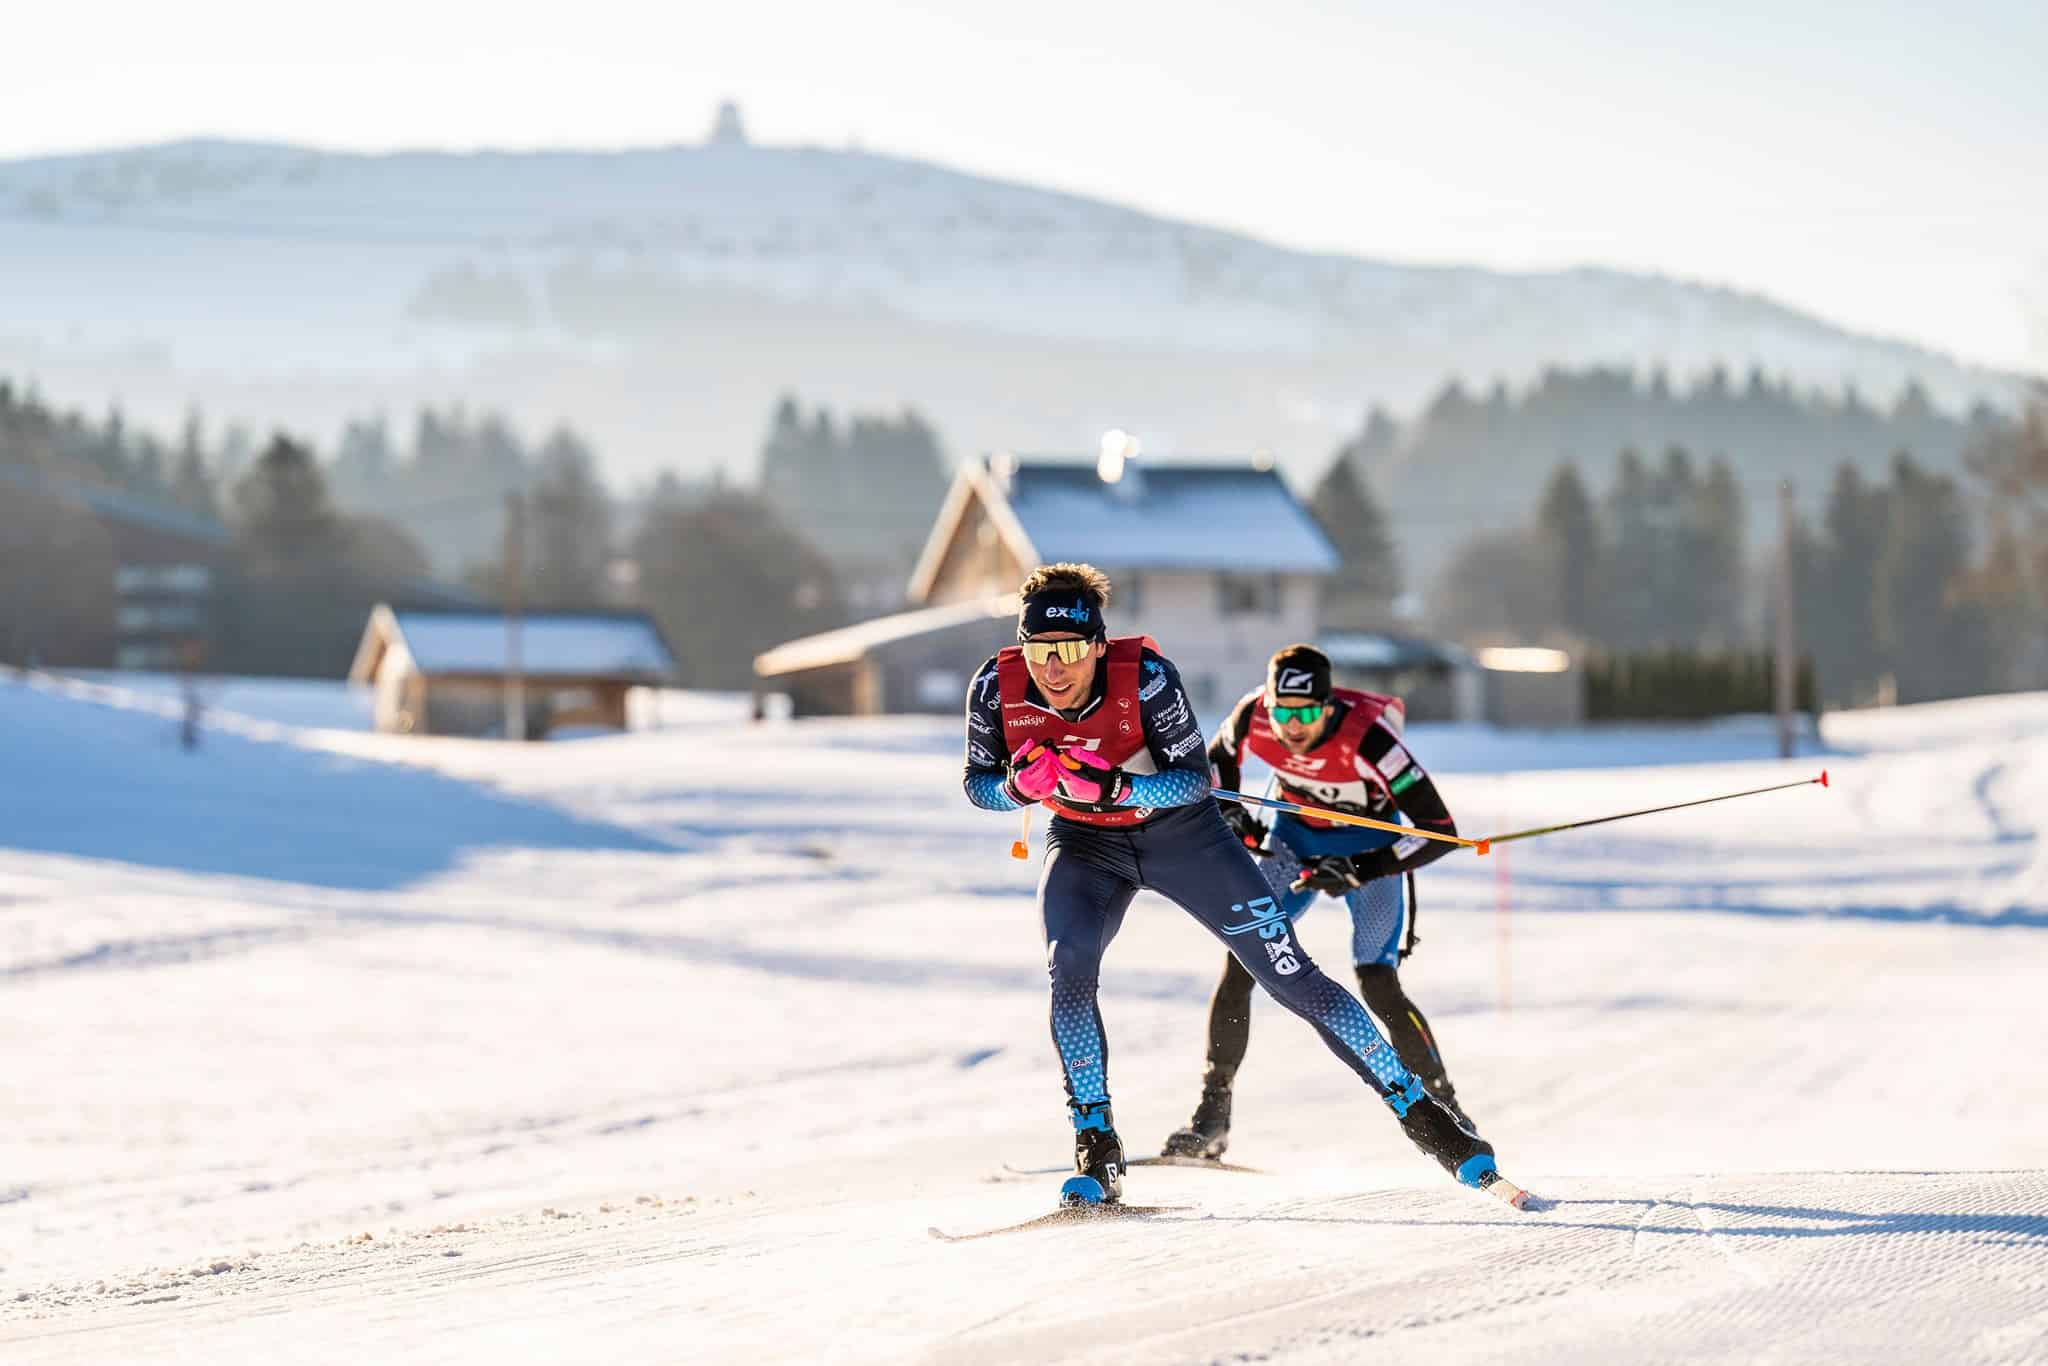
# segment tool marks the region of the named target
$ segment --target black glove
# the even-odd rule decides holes
[[[1234,834],[1247,849],[1262,856],[1266,856],[1262,846],[1267,834],[1267,828],[1248,807],[1240,803],[1223,799],[1217,799],[1217,804],[1224,820]]]
[[[1290,886],[1290,891],[1313,890],[1340,896],[1362,884],[1352,869],[1352,858],[1340,855],[1321,855],[1306,861]]]
[[[1401,857],[1391,845],[1353,855],[1349,861],[1351,872],[1361,884],[1396,873],[1401,866]]]

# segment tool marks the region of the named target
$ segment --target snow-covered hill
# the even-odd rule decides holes
[[[1666,364],[1682,376],[1719,362],[1888,398],[1915,376],[1948,405],[2012,393],[2011,381],[1901,342],[1860,337],[1750,294],[1599,269],[1521,275],[1312,255],[1091,200],[859,151],[716,144],[614,152],[350,155],[258,144],[193,142],[0,164],[0,369],[27,369],[95,404],[108,389],[148,416],[197,397],[216,411],[303,423],[324,434],[348,412],[458,396],[507,408],[536,423],[567,415],[596,431],[623,471],[749,461],[773,396],[787,387],[843,403],[920,402],[961,447],[1080,448],[1115,421],[1182,448],[1273,447],[1286,459],[1319,463],[1372,399],[1408,407],[1448,375],[1525,380],[1546,364]]]
[[[1780,764],[1749,729],[1519,737],[1514,772],[1485,732],[1418,727],[1412,740],[1467,828],[1499,829],[1830,770],[1833,783],[1449,859],[1424,873],[1423,945],[1407,969],[1471,1106],[1515,1175],[1560,1203],[1523,1216],[1446,1182],[1296,1021],[1260,1007],[1231,1152],[1266,1175],[1137,1171],[1129,1198],[1184,1207],[1147,1222],[1045,1230],[949,1247],[925,1232],[1006,1224],[1044,1209],[1053,1183],[1001,1169],[1060,1162],[1066,1135],[1027,866],[1005,856],[1016,826],[961,802],[953,728],[928,721],[729,726],[532,746],[390,738],[288,722],[352,716],[298,688],[220,687],[216,727],[195,754],[174,744],[175,706],[157,690],[0,680],[0,1360],[601,1361],[2030,1361],[2048,1346],[2048,1076],[2037,1064],[2048,957],[2048,694],[1829,717],[1826,754]],[[1193,1104],[1216,944],[1149,895],[1134,905],[1104,978],[1119,1126],[1135,1146],[1156,1142]],[[1303,923],[1309,949],[1340,967],[1348,932],[1325,908]]]

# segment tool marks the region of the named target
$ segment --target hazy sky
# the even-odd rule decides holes
[[[720,97],[739,100],[755,141],[848,144],[1107,198],[1301,247],[1405,260],[1526,268],[1601,263],[1754,289],[1857,329],[1918,340],[1973,360],[2048,372],[2048,5],[2034,0],[1939,4],[1467,4],[1454,7],[1271,0],[1258,7],[1157,0],[1115,4],[1046,0],[1027,6],[738,0],[722,5],[359,2],[317,7],[197,0],[154,6],[83,1],[11,9],[0,54],[0,157],[209,135],[303,141],[337,148],[615,146],[699,140]]]

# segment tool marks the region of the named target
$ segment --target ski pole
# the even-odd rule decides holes
[[[1212,789],[1210,796],[1263,806],[1355,826],[1428,839],[1471,848],[1482,854],[1487,853],[1487,842],[1439,833],[1413,826],[1377,820],[1328,809],[1221,789]]]
[[[1556,833],[1626,819],[1810,785],[1830,786],[1827,771],[1823,770],[1818,777],[1773,785],[1744,791],[1585,820],[1494,835],[1478,842],[1478,853],[1487,853],[1489,845]]]

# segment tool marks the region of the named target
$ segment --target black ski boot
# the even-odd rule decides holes
[[[1397,1114],[1404,1132],[1418,1148],[1463,1184],[1483,1189],[1487,1176],[1497,1170],[1492,1145],[1458,1122],[1452,1110],[1427,1093],[1419,1080],[1411,1080],[1409,1087],[1386,1098],[1388,1104]]]
[[[1122,1145],[1114,1130],[1109,1103],[1071,1106],[1075,1132],[1075,1175],[1063,1183],[1060,1195],[1061,1205],[1110,1204],[1119,1202],[1125,1159]]]
[[[1205,1085],[1200,1100],[1188,1125],[1170,1135],[1162,1146],[1162,1155],[1213,1160],[1220,1159],[1227,1148],[1233,1094],[1229,1086]]]
[[[1475,1123],[1462,1108],[1448,1079],[1445,1077],[1426,1085],[1429,1094],[1452,1115],[1462,1128],[1476,1135],[1478,1131]]]

